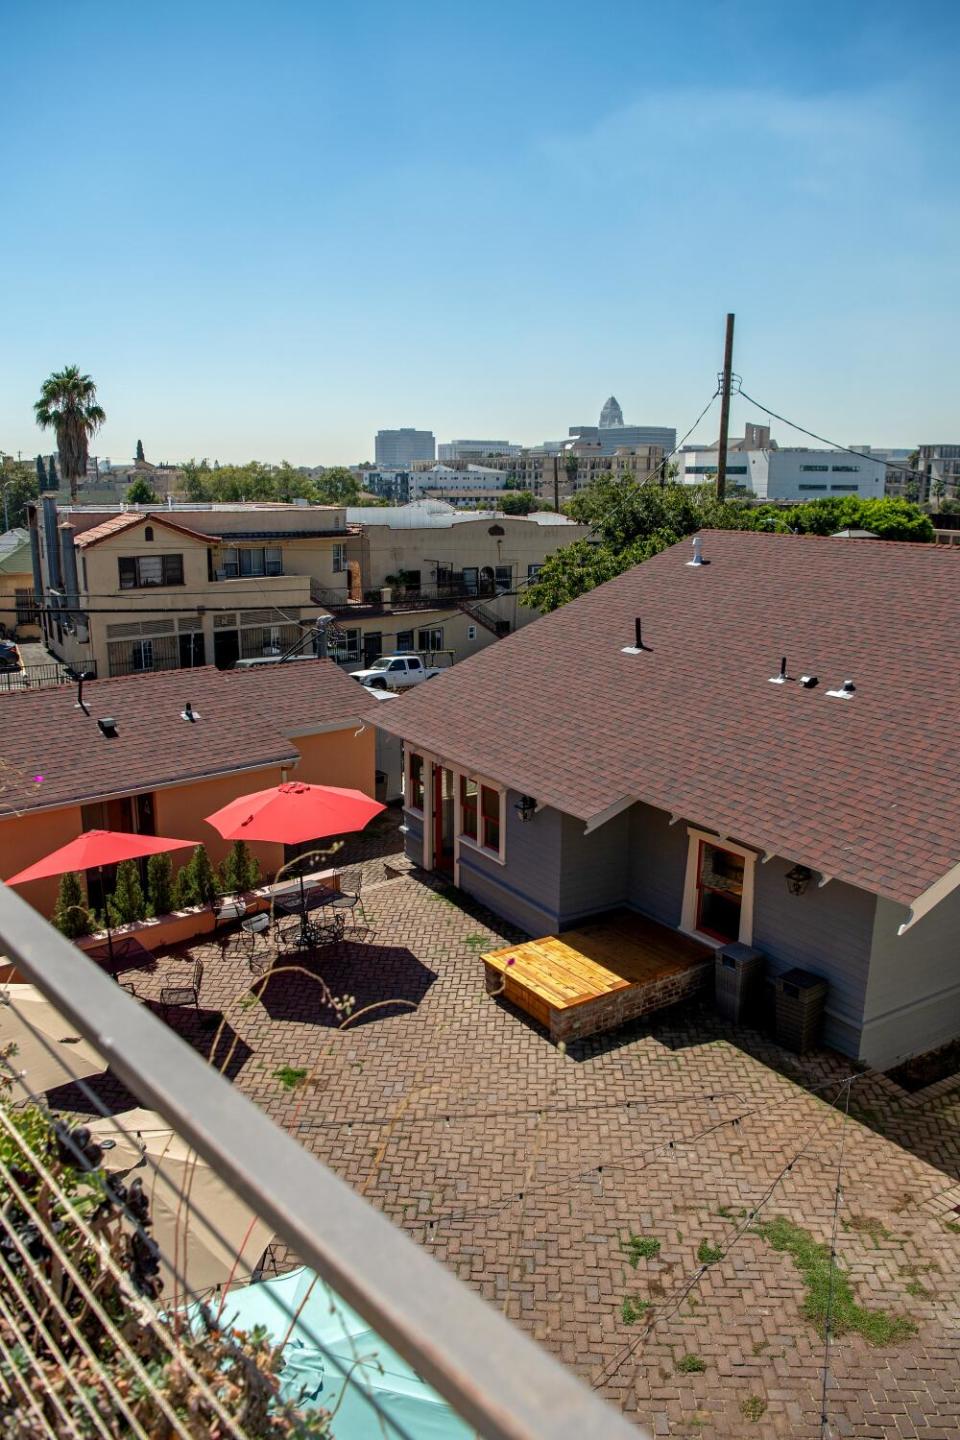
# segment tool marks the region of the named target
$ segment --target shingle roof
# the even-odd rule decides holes
[[[955,758],[960,695],[960,552],[952,548],[853,539],[838,547],[828,538],[708,531],[702,537],[707,566],[689,568],[690,544],[672,548],[512,635],[378,713],[377,725],[447,759],[588,821],[632,797],[907,905],[960,861],[960,769]],[[785,654],[791,675],[817,674],[819,688],[769,684]],[[642,616],[646,653],[627,656],[620,647],[633,643],[635,616]],[[849,677],[858,687],[851,700],[830,699],[825,692]]]
[[[140,525],[148,523],[161,526],[205,543],[218,540],[218,536],[201,532],[182,525],[157,514],[125,512],[114,516],[76,535],[75,542],[78,547],[87,548],[111,537]]]
[[[281,763],[293,765],[300,755],[290,737],[341,720],[346,725],[372,710],[358,683],[342,673],[332,661],[317,661],[223,672],[209,666],[89,682],[83,689],[89,716],[77,707],[74,686],[11,692],[0,697],[0,814],[60,806],[242,769]],[[117,721],[117,736],[109,739],[102,736],[96,721],[109,715]],[[195,724],[180,718],[186,700],[201,717]]]
[[[0,572],[16,574],[30,572],[32,563],[31,558],[29,532],[20,526],[0,534]]]

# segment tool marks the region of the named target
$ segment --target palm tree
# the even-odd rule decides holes
[[[77,366],[67,366],[62,371],[52,373],[43,384],[40,400],[34,406],[37,423],[42,429],[53,428],[56,433],[61,473],[69,482],[71,499],[77,499],[77,481],[86,474],[89,440],[106,420],[106,413],[96,402],[96,387],[91,377],[80,373]]]

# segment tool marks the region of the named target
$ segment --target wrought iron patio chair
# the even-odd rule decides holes
[[[194,963],[191,978],[181,984],[163,986],[160,991],[159,1001],[166,1019],[169,1009],[176,1007],[184,1007],[192,1005],[198,1010],[203,976],[203,962],[198,958]]]
[[[342,912],[349,911],[351,918],[351,924],[354,931],[358,929],[357,918],[358,911],[362,918],[364,927],[370,929],[369,922],[361,900],[363,877],[362,867],[358,865],[342,871],[340,882],[340,892],[333,897],[329,903],[332,910]]]

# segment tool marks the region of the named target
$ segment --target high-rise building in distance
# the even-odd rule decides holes
[[[378,466],[390,466],[407,467],[418,461],[434,461],[436,457],[436,444],[433,432],[406,428],[378,431],[375,440],[375,459]]]

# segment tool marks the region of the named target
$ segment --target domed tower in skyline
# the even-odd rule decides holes
[[[599,428],[623,427],[625,423],[622,410],[616,398],[611,395],[604,404],[601,411],[599,423]]]

